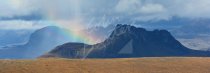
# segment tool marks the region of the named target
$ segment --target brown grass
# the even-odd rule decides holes
[[[82,60],[62,59],[46,59],[28,60],[1,60],[0,63],[0,73],[209,73],[210,71],[210,58],[177,58],[173,57],[175,58],[140,58],[120,59],[90,59]]]

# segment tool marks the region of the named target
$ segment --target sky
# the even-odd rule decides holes
[[[210,0],[1,0],[0,5],[0,29],[14,30],[25,29],[35,29],[43,27],[49,25],[51,25],[51,22],[58,24],[60,26],[73,29],[73,26],[78,25],[87,27],[98,26],[108,26],[106,25],[117,23],[126,20],[128,21],[124,23],[131,24],[137,22],[135,21],[140,21],[144,22],[151,21],[170,20],[171,18],[175,16],[183,18],[195,19],[204,18],[210,18],[210,8],[209,10],[210,4]]]
[[[160,29],[158,28],[163,28],[169,30],[175,38],[182,42],[180,43],[186,42],[187,47],[194,49],[205,49],[210,49],[209,43],[210,39],[210,30],[209,32],[210,26],[210,0],[0,0],[0,49],[6,46],[15,45],[22,45],[28,42],[32,33],[37,30],[44,27],[49,26],[58,26],[67,29],[71,30],[70,33],[73,37],[85,38],[85,41],[89,40],[95,42],[93,44],[103,41],[107,36],[104,39],[104,35],[111,33],[109,29],[105,28],[105,27],[110,25],[123,24],[128,24],[137,26],[141,27]],[[93,29],[92,31],[87,29],[96,26],[100,26],[104,27],[104,28],[99,28],[95,30]],[[85,34],[85,32],[95,32],[98,34]],[[99,41],[94,41],[99,37],[102,36],[103,38],[102,40],[99,38]],[[80,31],[86,29],[85,31]],[[56,43],[55,41],[51,43]]]

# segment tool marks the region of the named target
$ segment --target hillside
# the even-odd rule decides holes
[[[177,58],[173,57],[175,58],[137,58],[117,59],[87,59],[83,60],[75,59],[74,60],[70,59],[55,59],[51,58],[47,59],[27,60],[0,60],[0,73],[206,73],[210,72],[210,58],[198,58],[200,57],[194,58],[181,58]]]
[[[28,42],[25,44],[21,45],[17,45],[6,47],[2,49],[0,49],[0,59],[30,59],[35,58],[49,51],[53,48],[57,46],[58,45],[63,44],[70,41],[69,37],[65,36],[65,34],[61,28],[54,26],[49,26],[39,29],[32,33],[30,37]]]

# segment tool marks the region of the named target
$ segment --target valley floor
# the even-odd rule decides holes
[[[182,57],[178,58],[176,57],[172,57],[170,58],[136,58],[116,59],[89,59],[83,60],[63,59],[46,59],[26,60],[0,60],[0,73],[209,73],[210,71],[210,58],[191,57]]]

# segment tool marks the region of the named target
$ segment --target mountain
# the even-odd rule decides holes
[[[31,34],[31,35],[28,42],[25,44],[21,45],[17,45],[5,47],[2,49],[0,49],[0,58],[3,59],[7,58],[10,59],[22,59],[35,58],[49,51],[53,48],[57,46],[58,45],[63,44],[70,41],[69,37],[65,36],[65,34],[61,28],[54,26],[48,26],[43,28],[42,28],[38,30]]]
[[[182,43],[183,43],[183,45],[190,48],[190,49],[203,50],[207,50],[205,49],[210,48],[210,46],[206,45],[207,44],[209,43],[210,35],[210,30],[209,32],[210,26],[210,19],[208,18],[204,18],[194,19],[184,18],[175,16],[168,20],[153,21],[143,22],[137,22],[137,24],[141,24],[141,28],[142,27],[149,29],[166,29],[172,33],[174,37]]]
[[[91,46],[83,43],[67,43],[60,46],[57,46],[56,48],[52,50],[48,53],[44,55],[40,56],[43,57],[56,57],[71,58],[79,58],[80,56],[80,58],[84,56],[82,56],[83,54],[82,55],[84,48],[85,47],[89,46],[89,47]]]
[[[191,49],[196,50],[201,50],[206,51],[207,48],[210,48],[209,44],[210,34],[210,30],[209,32],[210,26],[210,19],[206,19],[202,18],[198,19],[193,19],[178,17],[175,16],[168,20],[150,21],[137,21],[135,22],[131,21],[129,22],[129,19],[122,21],[119,22],[121,23],[131,23],[137,27],[147,28],[145,29],[149,30],[160,29],[165,29],[170,32],[173,36],[185,46]],[[92,28],[87,30],[90,31],[97,31],[93,33],[99,37],[103,39],[101,40],[105,40],[108,36],[106,36],[112,33],[110,32],[106,32],[107,28],[109,28],[109,26],[107,27],[100,28],[98,29]],[[118,22],[113,22],[116,23],[120,23]],[[114,28],[110,29],[113,30],[113,29]],[[113,27],[113,24],[112,25]],[[104,29],[105,28],[105,31]]]
[[[94,39],[96,40],[100,40],[96,42],[101,42],[105,40],[111,33],[114,29],[115,27],[115,25],[109,25],[107,26],[97,26],[89,28],[82,30],[84,32],[88,35],[97,36],[98,39]]]
[[[28,38],[33,31],[34,30],[12,30],[0,29],[0,46],[4,47],[6,45],[10,45],[19,43],[20,44],[27,42]]]
[[[143,28],[139,28],[132,26],[128,25],[124,25],[118,24],[115,28],[114,30],[108,38],[104,41],[100,43],[93,45],[88,45],[80,43],[80,44],[71,43],[67,43],[58,47],[46,54],[41,56],[42,57],[53,57],[72,58],[119,58],[138,57],[159,57],[178,56],[210,56],[210,52],[192,50],[184,46],[178,41],[166,30],[161,30],[147,31],[147,30]]]

